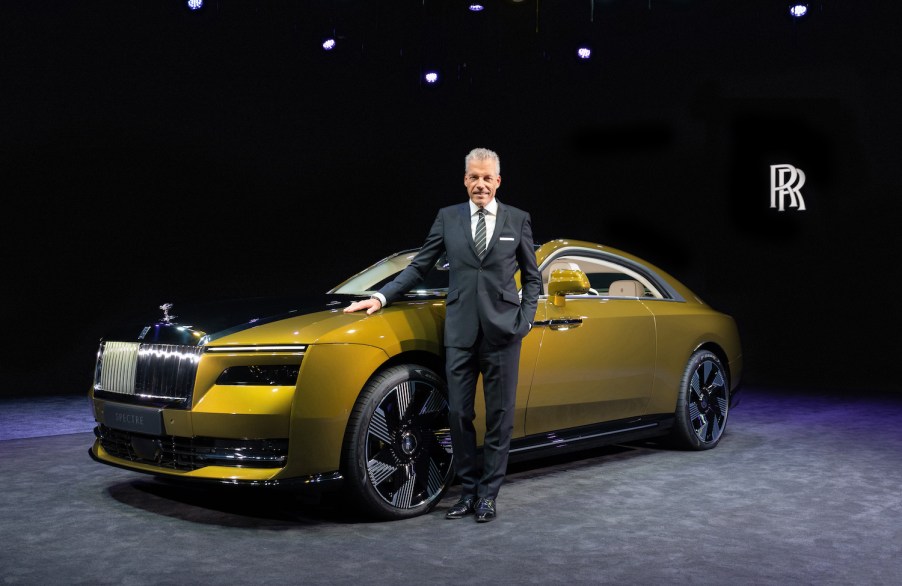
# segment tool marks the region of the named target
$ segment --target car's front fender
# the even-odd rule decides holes
[[[361,390],[370,378],[389,357],[382,349],[373,346],[353,344],[314,344],[309,347],[304,357],[299,374],[291,412],[288,463],[278,477],[283,478],[339,470],[344,435],[350,413]]]

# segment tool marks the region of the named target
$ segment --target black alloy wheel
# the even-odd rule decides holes
[[[429,511],[438,503],[453,479],[452,450],[448,420],[447,390],[445,382],[428,368],[415,365],[403,365],[390,368],[374,376],[361,393],[351,414],[344,441],[343,470],[346,475],[351,498],[368,514],[383,519],[401,519],[416,516]]]
[[[719,358],[713,353],[707,350],[698,350],[692,354],[684,372],[677,401],[676,420],[672,437],[681,447],[697,450],[703,450],[715,447],[723,435],[728,418],[730,395],[728,376]]]

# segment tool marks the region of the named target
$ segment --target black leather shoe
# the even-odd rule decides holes
[[[446,514],[446,519],[459,519],[474,513],[474,506],[477,500],[475,496],[464,496],[456,503],[449,508]]]
[[[494,520],[497,516],[495,500],[487,498],[480,498],[475,505],[476,522],[488,522]]]

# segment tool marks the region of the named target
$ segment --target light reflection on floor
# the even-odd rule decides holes
[[[95,425],[89,399],[86,395],[75,395],[22,397],[0,399],[0,440],[18,439],[88,432],[92,431]]]

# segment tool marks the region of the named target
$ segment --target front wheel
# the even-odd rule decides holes
[[[681,447],[696,450],[703,450],[715,447],[722,437],[727,421],[729,406],[729,383],[728,376],[719,358],[713,353],[707,350],[698,350],[692,354],[684,372],[678,396],[674,427],[671,436],[675,443]]]
[[[390,368],[374,376],[361,393],[351,413],[345,436],[342,464],[351,498],[366,513],[382,519],[403,519],[426,513],[436,505],[453,479],[452,450],[448,420],[447,388],[445,382],[430,369],[416,365],[402,365]]]

